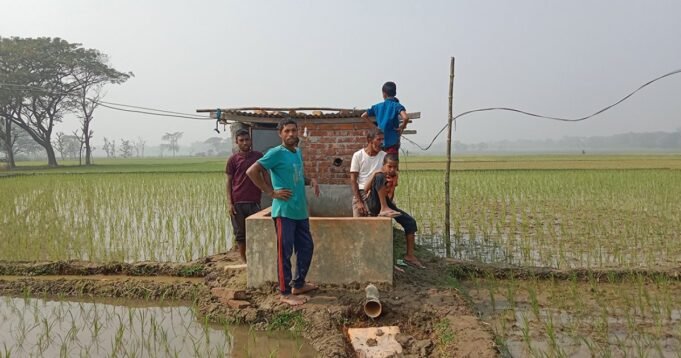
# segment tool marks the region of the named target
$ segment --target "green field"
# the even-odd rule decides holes
[[[451,179],[453,248],[446,253],[442,235],[444,220],[444,172],[436,169],[443,164],[441,157],[403,157],[397,203],[417,219],[421,243],[433,248],[438,254],[493,263],[557,267],[673,267],[681,261],[681,200],[681,170],[672,169],[681,162],[680,155],[604,156],[553,156],[460,157],[453,166],[471,168],[454,170]],[[0,238],[0,260],[37,260],[78,259],[100,261],[136,261],[140,260],[187,261],[226,250],[231,246],[231,231],[224,200],[224,159],[181,158],[177,159],[99,160],[94,167],[64,166],[52,169],[21,164],[21,170],[0,172],[0,222],[3,228]],[[568,169],[556,169],[557,162],[565,164]],[[496,165],[503,169],[487,169]]]
[[[492,264],[558,268],[641,269],[675,272],[681,261],[681,159],[681,155],[541,156],[456,157],[451,175],[451,249],[447,252],[444,236],[444,157],[402,157],[397,204],[414,216],[419,224],[418,242],[439,255]],[[151,260],[185,262],[231,248],[231,228],[227,217],[224,196],[224,159],[179,158],[168,160],[98,160],[95,167],[64,166],[54,169],[35,167],[36,163],[21,163],[20,170],[0,172],[0,260],[56,260],[129,261]],[[678,298],[679,283],[670,275],[653,278],[632,276],[624,280],[594,277],[588,281],[504,280],[488,277],[461,282],[459,287],[494,330],[501,350],[511,356],[677,356],[681,346],[681,303]]]

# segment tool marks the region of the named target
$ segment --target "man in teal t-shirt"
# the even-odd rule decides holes
[[[319,196],[319,187],[315,179],[309,180],[304,176],[302,155],[296,145],[298,140],[298,129],[297,124],[292,118],[282,119],[278,125],[279,136],[282,140],[282,144],[271,149],[247,170],[247,174],[255,185],[259,187],[262,191],[273,198],[272,209],[272,218],[274,219],[277,233],[278,261],[278,277],[281,301],[291,305],[299,305],[306,302],[306,298],[299,295],[317,289],[315,285],[304,282],[312,259],[314,247],[309,227],[309,217],[304,186],[309,183],[314,187],[315,195]],[[290,261],[294,248],[297,256],[297,271],[292,280],[291,265]],[[264,171],[268,171],[273,185],[270,187],[263,178]]]

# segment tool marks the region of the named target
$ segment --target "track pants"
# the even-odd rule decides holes
[[[278,279],[280,293],[284,295],[290,294],[292,287],[297,288],[302,288],[305,284],[305,280],[312,258],[314,246],[310,232],[309,223],[309,219],[299,220],[295,220],[283,217],[274,217],[277,235],[277,243],[278,253],[277,257]],[[291,265],[291,257],[295,249],[297,258],[295,276],[292,278]]]

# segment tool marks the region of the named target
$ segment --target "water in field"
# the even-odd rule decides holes
[[[286,333],[257,332],[241,326],[215,325],[200,321],[189,306],[161,306],[149,302],[125,300],[71,301],[8,297],[0,297],[0,356],[15,357],[55,357],[64,356],[87,357],[108,357],[113,356],[144,357],[314,357],[314,350],[301,338]]]
[[[232,243],[231,226],[227,212],[224,190],[224,174],[180,173],[158,174],[118,174],[50,175],[31,177],[2,178],[0,209],[0,260],[56,260],[75,259],[97,261],[162,261],[185,262],[228,250]]]
[[[449,256],[485,262],[561,268],[592,267],[676,267],[681,264],[681,180],[681,170],[496,170],[452,172],[451,213],[452,244]],[[139,261],[146,260],[184,262],[228,250],[231,246],[231,227],[226,209],[224,175],[220,173],[128,173],[122,174],[42,175],[0,178],[0,260],[42,260]],[[444,222],[443,171],[404,171],[396,195],[397,205],[412,215],[418,223],[419,242],[431,246],[438,255],[447,256],[442,239]]]
[[[622,267],[630,268],[653,267],[677,267],[681,262],[681,200],[681,170],[542,170],[452,172],[451,201],[451,246],[448,253],[443,238],[445,212],[442,188],[443,173],[436,171],[418,171],[406,173],[400,180],[396,195],[397,205],[415,218],[419,227],[418,242],[429,247],[437,255],[493,263],[560,268]]]
[[[681,297],[677,294],[681,288],[681,283],[674,281],[647,282],[635,279],[620,283],[613,283],[558,281],[524,281],[480,279],[464,282],[464,290],[474,303],[483,321],[488,322],[503,345],[502,353],[515,357],[593,357],[597,356],[626,357],[678,357],[681,350]]]

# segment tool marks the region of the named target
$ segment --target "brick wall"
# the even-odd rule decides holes
[[[299,134],[302,138],[306,126],[309,135],[301,144],[303,152],[305,175],[311,178],[317,178],[320,184],[349,184],[349,173],[352,154],[366,145],[366,131],[371,128],[369,124],[362,122],[341,124],[327,123],[329,124],[309,123],[301,121],[299,125]],[[333,161],[339,158],[343,161],[340,166],[334,166]]]

